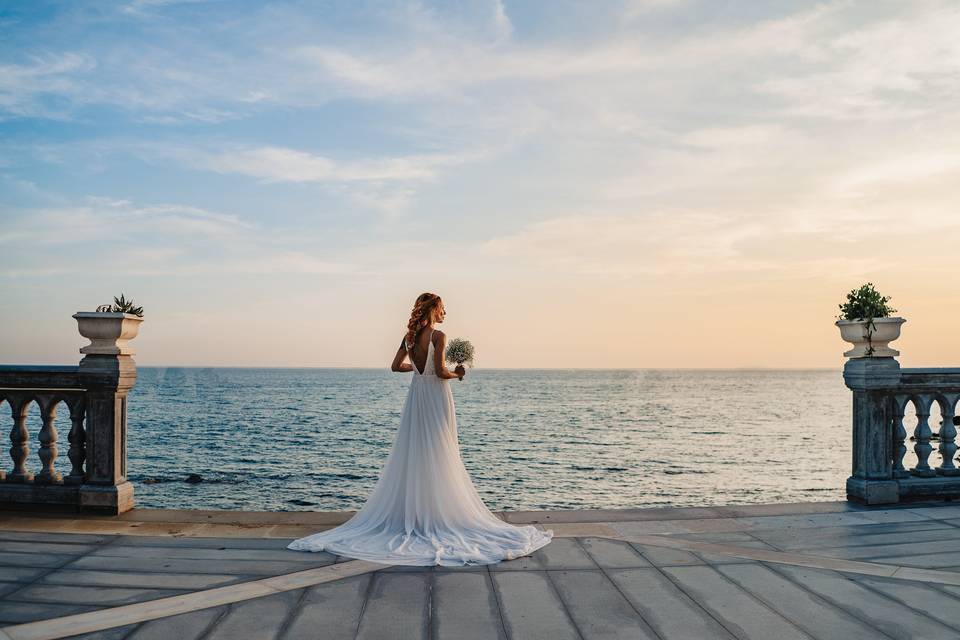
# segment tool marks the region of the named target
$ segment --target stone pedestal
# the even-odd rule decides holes
[[[80,381],[86,389],[86,471],[80,490],[80,509],[118,514],[133,508],[133,486],[126,480],[127,460],[127,394],[136,382],[136,366],[130,355],[110,355],[92,354],[84,357],[79,366]]]
[[[853,438],[852,474],[846,484],[848,498],[855,501],[870,504],[894,503],[899,501],[899,485],[893,476],[892,451],[893,408],[890,404],[888,390],[900,382],[900,364],[892,357],[851,358],[844,367],[844,381],[853,392],[852,420]]]

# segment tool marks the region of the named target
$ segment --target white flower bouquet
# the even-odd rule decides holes
[[[467,340],[459,338],[453,338],[448,345],[445,354],[445,359],[447,363],[454,363],[458,365],[466,365],[472,367],[474,362],[474,346]]]

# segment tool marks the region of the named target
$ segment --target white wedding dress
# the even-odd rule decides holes
[[[421,373],[414,364],[413,376],[391,452],[372,493],[363,507],[347,522],[336,528],[293,541],[287,548],[302,551],[325,551],[342,556],[393,565],[446,566],[490,564],[527,555],[549,543],[553,534],[530,526],[514,526],[500,520],[489,511],[475,489],[460,457],[453,397],[447,380],[436,377],[434,365],[434,347],[431,332],[425,368]]]

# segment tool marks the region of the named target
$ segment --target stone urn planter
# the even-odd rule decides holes
[[[80,353],[88,355],[132,355],[136,352],[128,345],[128,341],[136,337],[143,318],[133,314],[117,312],[78,312],[72,316],[77,320],[79,333],[84,337],[90,340],[90,344],[81,348]]]
[[[884,357],[894,357],[899,355],[899,351],[888,347],[889,343],[899,338],[902,324],[907,321],[900,317],[882,317],[874,318],[871,323],[864,319],[852,320],[838,320],[835,324],[839,327],[842,339],[853,344],[854,348],[843,353],[846,358]]]

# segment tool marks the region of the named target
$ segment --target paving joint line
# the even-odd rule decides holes
[[[582,543],[582,538],[574,538],[576,543],[587,556],[595,565],[600,572],[634,611],[646,627],[654,636],[660,640],[666,640],[644,616],[631,599],[624,593],[619,584],[616,583],[606,570]]]
[[[818,602],[843,614],[873,630],[880,636],[894,640],[894,637],[883,632],[882,628],[876,626],[869,620],[862,618],[843,608],[838,606],[833,602],[822,596],[791,577],[779,571],[776,571],[766,563],[761,562],[760,565],[775,575],[809,595],[814,601]],[[727,577],[746,591],[747,587],[741,584],[733,578]],[[757,595],[758,599],[763,596]]]
[[[567,602],[563,598],[552,577],[549,570],[544,570],[543,573],[546,580],[557,599],[559,601],[566,616],[580,640],[585,640],[585,637],[569,609]]]
[[[846,579],[879,596],[893,601],[911,610],[919,615],[929,617],[940,624],[949,628],[954,631],[960,632],[960,626],[956,626],[942,620],[934,615],[916,608],[897,597],[886,593],[870,585],[855,579],[849,576],[841,574]],[[923,588],[927,589],[931,588],[924,584]]]
[[[91,632],[169,616],[196,610],[215,607],[338,580],[351,576],[379,571],[387,566],[354,560],[341,563],[330,564],[295,572],[265,577],[255,580],[125,605],[103,608],[89,612],[17,625],[3,627],[0,631],[13,638],[54,638],[63,636],[44,634],[42,628],[69,620],[87,621]],[[927,571],[932,575],[909,578],[901,578],[895,574],[905,567],[832,559],[827,557],[804,554],[788,554],[807,561],[785,560],[776,556],[786,555],[781,552],[688,540],[662,535],[621,535],[616,537],[597,535],[593,537],[624,541],[636,544],[721,554],[763,562],[820,569],[842,573],[849,573],[908,580],[925,583],[942,584],[935,570]],[[154,609],[160,604],[197,595],[203,593],[218,593],[226,596],[222,602],[206,606],[183,608],[182,612],[174,605],[174,613],[155,612],[137,617],[137,610]],[[314,582],[310,579],[299,586],[278,587],[271,583],[301,574],[319,571],[321,578]],[[129,614],[127,618],[121,617],[121,621],[109,624],[97,623],[93,619],[101,615],[106,615],[121,610]],[[575,629],[581,633],[547,570],[545,576],[556,594]],[[337,568],[357,562],[362,563],[357,574],[348,569],[348,574],[329,578],[328,573],[341,573]],[[357,634],[375,579],[372,575],[357,623]],[[947,574],[947,584],[960,584],[960,575]],[[831,562],[847,564],[845,569],[825,566]],[[52,568],[50,574],[79,558],[72,558],[63,565]],[[259,589],[261,593],[243,593],[245,587]],[[656,567],[668,580],[667,574]],[[680,586],[675,586],[689,596]],[[30,634],[31,629],[39,633]]]
[[[771,566],[769,568],[777,574],[800,587],[806,591],[815,595],[826,601],[838,609],[850,615],[871,627],[874,627],[868,621],[857,615],[854,611],[831,597],[822,594],[792,578],[787,574],[783,572],[781,567]],[[841,572],[825,569],[814,569],[820,571],[830,571],[837,574],[842,578],[849,581],[858,586],[863,587],[860,583],[846,576]],[[925,618],[930,618],[936,623],[943,625],[926,613],[909,608]],[[893,602],[900,603],[884,595],[882,597]]]

